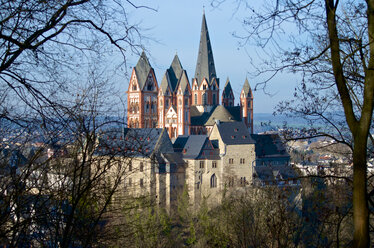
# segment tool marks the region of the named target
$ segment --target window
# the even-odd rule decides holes
[[[233,158],[229,158],[229,164],[233,164],[234,163],[234,159]]]
[[[234,177],[229,177],[228,180],[228,187],[233,187],[234,185]]]
[[[217,168],[217,163],[218,162],[214,161],[212,163],[212,168]]]
[[[197,105],[197,94],[195,92],[194,97],[194,104]]]
[[[217,95],[213,94],[213,105],[216,105],[216,96]]]
[[[149,103],[147,101],[145,111],[147,114],[149,111]]]
[[[207,105],[207,95],[205,92],[203,95],[203,105]]]
[[[160,105],[162,108],[163,103],[162,99],[160,99]]]
[[[132,86],[132,90],[135,91],[137,90],[137,84],[136,86],[135,81]]]
[[[203,90],[206,90],[207,86],[206,88],[206,84],[203,85]]]
[[[245,158],[240,158],[240,164],[245,164]]]
[[[143,162],[140,162],[140,169],[139,167],[140,172],[143,172],[144,167]]]
[[[200,168],[204,168],[205,162],[206,161],[200,161]]]
[[[179,104],[181,107],[182,103],[182,100],[180,98],[179,100]]]
[[[129,162],[129,166],[128,167],[129,171],[132,171],[132,162]]]
[[[210,179],[210,187],[212,188],[216,188],[217,186],[217,178],[215,174],[213,174]]]
[[[140,187],[144,187],[144,180],[142,179],[140,179]]]
[[[241,177],[240,181],[240,185],[243,186],[247,185],[246,184],[246,177]]]

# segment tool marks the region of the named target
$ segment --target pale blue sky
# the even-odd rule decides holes
[[[256,61],[257,48],[253,46],[239,47],[239,40],[232,35],[233,32],[240,33],[244,32],[241,22],[244,13],[241,9],[235,13],[235,5],[231,5],[229,0],[218,8],[212,8],[209,1],[191,0],[187,1],[173,0],[152,1],[148,0],[141,3],[156,8],[157,12],[145,9],[137,10],[130,15],[131,19],[141,22],[142,26],[150,29],[145,34],[154,40],[146,43],[150,62],[155,70],[158,83],[161,82],[165,70],[169,68],[176,51],[181,61],[182,65],[187,71],[190,81],[194,76],[199,44],[203,7],[204,6],[214,57],[217,75],[220,79],[220,89],[222,90],[228,76],[234,91],[236,105],[238,101],[238,95],[247,76],[252,89],[262,80],[258,77],[252,77],[250,73],[254,71],[249,60]],[[254,113],[272,113],[276,104],[280,101],[292,96],[296,79],[294,75],[283,75],[273,79],[267,90],[274,96],[265,95],[262,90],[254,91]],[[138,55],[128,57],[128,67],[133,67],[137,63]],[[125,84],[120,84],[126,92],[128,85],[128,78],[126,78]]]

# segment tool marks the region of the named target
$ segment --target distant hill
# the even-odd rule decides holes
[[[305,127],[306,123],[306,121],[300,118],[292,118],[282,115],[274,115],[270,113],[254,113],[254,132],[256,133],[274,130],[277,130],[285,125],[293,127]]]

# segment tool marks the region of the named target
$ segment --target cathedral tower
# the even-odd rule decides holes
[[[242,121],[246,124],[247,128],[249,128],[250,133],[253,133],[253,95],[248,80],[246,79],[243,86],[242,90],[240,94],[240,105],[241,109]]]
[[[143,51],[138,61],[137,65],[133,68],[131,76],[127,93],[127,123],[129,127],[138,128],[157,127],[157,97],[158,87],[154,71],[150,64],[146,55]]]
[[[198,56],[195,73],[195,76],[192,81],[192,104],[198,107],[200,112],[204,112],[209,111],[215,106],[219,104],[219,80],[216,75],[212,49],[209,36],[205,15],[205,13],[203,13],[201,32]]]
[[[159,127],[165,127],[168,131],[170,138],[175,138],[179,135],[190,135],[190,114],[191,94],[191,90],[188,78],[187,73],[183,68],[177,55],[175,55],[171,65],[166,71],[163,78],[159,89],[158,98],[159,122]]]

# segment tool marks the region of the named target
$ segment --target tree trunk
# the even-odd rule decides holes
[[[370,240],[369,233],[369,215],[367,197],[367,184],[366,180],[367,176],[366,156],[367,136],[357,135],[355,139],[353,155],[353,210],[354,228],[354,232],[353,247],[369,247]]]

